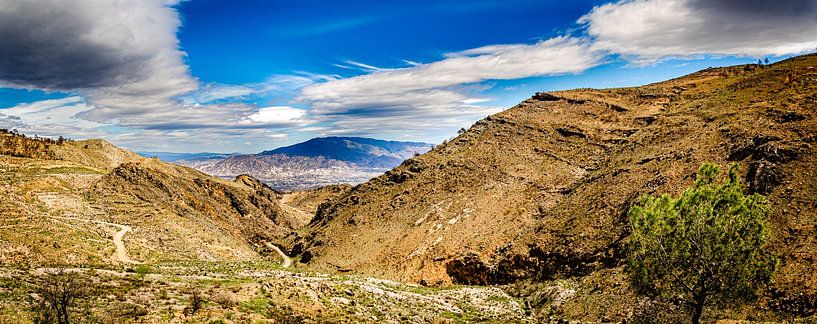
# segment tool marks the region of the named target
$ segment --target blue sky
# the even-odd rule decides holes
[[[44,0],[9,0],[0,5],[0,127],[15,128],[30,134],[104,139],[133,150],[185,152],[257,152],[319,136],[350,135],[399,140],[437,142],[454,135],[457,129],[513,105],[537,92],[584,87],[606,88],[639,85],[669,79],[708,67],[751,63],[764,56],[774,61],[817,49],[817,21],[814,0],[777,1],[773,6],[761,1],[641,0],[605,1],[359,1],[169,0],[131,0],[131,6],[116,5],[103,0],[78,0],[72,3]]]
[[[179,7],[184,23],[179,36],[193,73],[205,82],[238,83],[259,82],[274,74],[287,74],[293,71],[307,71],[312,73],[352,75],[356,72],[332,66],[349,59],[376,66],[389,67],[407,66],[403,60],[423,62],[437,61],[444,54],[491,44],[529,43],[535,40],[556,35],[573,26],[577,17],[593,8],[594,1],[581,1],[555,6],[551,3],[540,1],[476,1],[466,4],[456,1],[427,1],[401,2],[373,1],[279,1],[249,0],[234,1],[196,0],[182,3]]]

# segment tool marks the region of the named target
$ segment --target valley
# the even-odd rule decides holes
[[[204,156],[200,161],[178,160],[176,164],[138,155],[101,140],[55,141],[0,132],[0,322],[25,323],[36,320],[42,283],[51,278],[70,278],[85,288],[74,309],[90,322],[414,322],[675,322],[688,320],[682,306],[672,300],[653,298],[634,287],[627,273],[626,245],[630,234],[625,215],[643,194],[679,194],[694,183],[696,170],[706,161],[723,166],[737,162],[748,192],[765,194],[771,207],[769,249],[780,261],[773,280],[760,288],[756,300],[712,307],[705,319],[813,322],[817,313],[817,206],[817,151],[817,55],[804,55],[766,66],[753,64],[703,70],[683,77],[638,87],[606,89],[581,89],[537,94],[515,106],[479,121],[451,140],[431,148],[429,144],[379,141],[359,138],[322,138],[254,155]]]

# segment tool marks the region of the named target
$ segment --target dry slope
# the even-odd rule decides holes
[[[640,87],[616,89],[585,89],[539,94],[510,109],[477,122],[469,131],[421,156],[409,160],[388,173],[356,187],[330,205],[320,208],[308,231],[290,238],[290,249],[317,269],[348,271],[428,284],[467,283],[504,283],[520,279],[587,278],[602,271],[621,272],[623,243],[627,238],[624,214],[642,194],[667,193],[677,194],[692,183],[696,169],[706,160],[722,164],[739,161],[750,190],[767,194],[773,207],[771,219],[775,239],[770,248],[781,258],[781,268],[766,295],[774,310],[808,313],[817,309],[817,197],[817,156],[814,143],[817,138],[817,56],[809,54],[769,66],[748,65],[704,70],[681,78]],[[620,275],[603,280],[620,280]]]
[[[136,262],[188,259],[219,260],[248,260],[260,258],[256,251],[265,249],[263,241],[287,235],[291,230],[303,226],[308,220],[294,218],[279,205],[280,195],[257,180],[247,176],[240,176],[233,181],[216,178],[188,168],[144,158],[100,140],[57,142],[27,138],[8,133],[0,133],[3,149],[0,159],[0,264],[40,264],[44,263],[91,264],[112,262],[110,255],[120,255],[112,241],[118,237],[128,249],[127,255]],[[118,232],[124,228],[131,228],[126,233]]]

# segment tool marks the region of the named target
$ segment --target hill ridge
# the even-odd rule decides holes
[[[310,266],[327,271],[347,271],[433,285],[507,283],[525,279],[546,280],[565,278],[588,281],[599,273],[619,273],[612,281],[621,281],[626,210],[643,194],[678,193],[692,183],[697,167],[709,161],[724,165],[738,161],[750,191],[766,193],[774,206],[771,218],[776,238],[769,247],[782,256],[783,262],[774,287],[782,309],[817,296],[817,279],[806,279],[817,258],[816,215],[808,198],[817,195],[817,190],[807,184],[817,181],[814,174],[817,100],[817,55],[806,55],[767,66],[747,65],[707,69],[679,78],[639,87],[612,89],[583,89],[540,93],[507,110],[479,121],[463,134],[425,154],[410,159],[383,175],[357,186],[332,203],[321,207],[307,230],[289,237],[288,248]],[[791,227],[809,235],[790,234]]]

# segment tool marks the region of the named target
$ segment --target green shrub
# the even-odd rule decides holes
[[[149,266],[143,264],[139,264],[134,268],[134,272],[137,274],[140,279],[144,280],[145,276],[153,271],[152,270]]]
[[[700,167],[694,186],[686,190],[677,199],[665,194],[657,197],[645,196],[640,203],[629,210],[628,217],[632,232],[628,248],[628,271],[637,287],[661,297],[681,298],[693,312],[692,321],[698,324],[704,306],[740,299],[753,298],[756,285],[769,281],[778,263],[774,257],[764,252],[763,247],[770,235],[767,223],[768,206],[764,196],[756,194],[744,196],[744,188],[737,174],[737,165],[731,167],[725,180],[717,184],[720,171],[715,164],[705,164]]]

